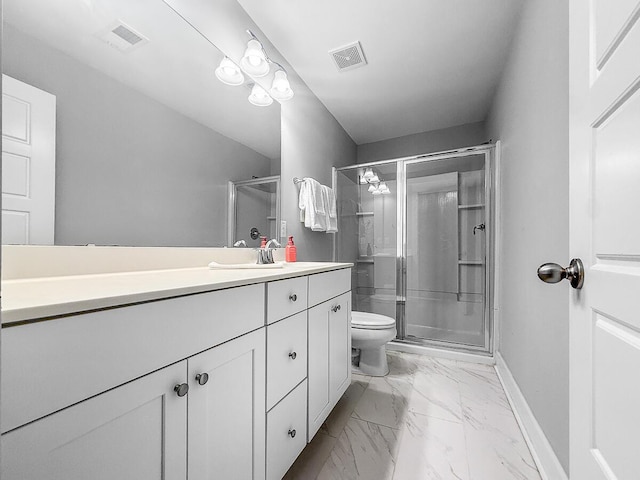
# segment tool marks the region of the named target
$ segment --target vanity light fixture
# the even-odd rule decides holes
[[[367,182],[367,184],[374,175],[373,171],[371,168],[367,168],[364,173],[363,176],[363,177]]]
[[[378,188],[375,185],[371,184],[370,184],[368,188],[368,192],[370,193],[374,193],[374,190],[375,192]]]
[[[272,98],[281,101],[287,101],[293,97],[294,93],[287,78],[287,73],[281,65],[276,64],[281,68],[275,72],[273,83],[271,88],[269,92]],[[271,62],[275,64],[277,62]]]
[[[270,70],[270,63],[277,66],[269,93],[261,86],[254,84],[249,100],[255,106],[267,106],[272,104],[274,99],[283,102],[291,99],[295,95],[288,80],[286,70],[283,66],[269,58],[261,42],[250,30],[246,30],[250,37],[239,67],[227,57],[222,60],[215,73],[218,79],[227,85],[240,85],[244,83],[244,77],[242,71],[253,77],[262,77],[268,74]]]
[[[244,76],[241,71],[239,67],[227,57],[225,56],[218,67],[215,71],[216,77],[222,82],[228,85],[236,86],[244,83]]]
[[[270,70],[268,58],[262,44],[250,30],[246,31],[252,38],[248,41],[246,50],[240,62],[240,64],[244,72],[254,77],[262,77],[268,74]]]
[[[273,100],[264,89],[259,84],[254,84],[252,88],[251,94],[249,95],[248,99],[250,103],[256,106],[268,106],[272,104]]]

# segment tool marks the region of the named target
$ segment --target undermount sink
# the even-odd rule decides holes
[[[210,269],[266,269],[283,268],[285,262],[279,262],[263,264],[251,263],[243,263],[227,264],[216,262],[212,262],[208,265]]]

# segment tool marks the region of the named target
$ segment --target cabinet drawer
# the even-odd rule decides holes
[[[307,384],[306,379],[298,386],[267,414],[267,459],[266,476],[267,480],[278,480],[282,478],[306,445],[306,406]]]
[[[267,410],[269,410],[301,381],[306,377],[307,365],[307,310],[267,326]]]
[[[151,302],[2,329],[3,370],[1,379],[2,433],[175,362],[264,326],[264,284],[259,284]]]
[[[308,303],[309,307],[314,306],[348,291],[351,290],[351,268],[346,268],[338,270],[309,276],[309,299]]]
[[[306,276],[304,277],[294,278],[267,283],[267,322],[269,324],[307,309],[307,289],[308,281]]]

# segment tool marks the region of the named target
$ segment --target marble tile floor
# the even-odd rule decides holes
[[[418,480],[540,480],[539,474],[493,367],[456,361],[388,351],[390,371],[388,376],[381,378],[353,375],[352,383],[324,424],[287,473],[284,479],[323,480]]]

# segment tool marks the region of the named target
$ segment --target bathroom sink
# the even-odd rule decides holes
[[[241,263],[227,264],[216,262],[212,262],[208,265],[210,269],[266,269],[283,268],[285,262],[277,262],[268,264],[246,263]]]

